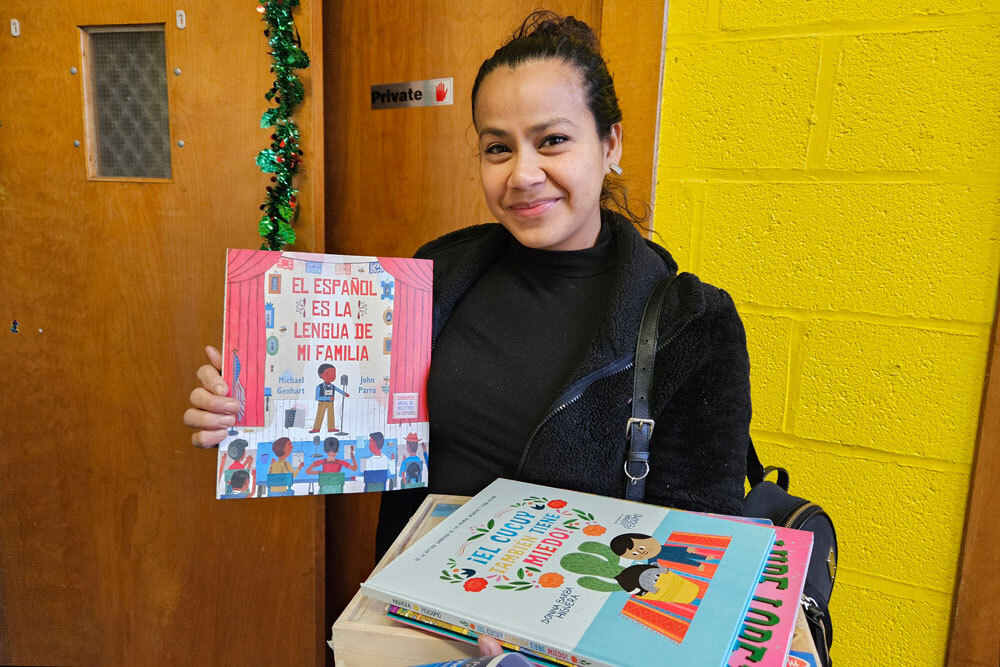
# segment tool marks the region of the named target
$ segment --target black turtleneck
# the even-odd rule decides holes
[[[428,404],[430,420],[430,492],[472,495],[498,477],[514,477],[523,448],[560,393],[566,387],[604,317],[616,258],[613,235],[606,220],[594,248],[576,251],[549,251],[530,249],[513,240],[507,252],[494,263],[457,306],[436,340],[428,382]]]

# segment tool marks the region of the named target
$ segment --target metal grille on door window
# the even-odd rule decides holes
[[[91,175],[106,178],[146,178],[169,179],[171,175],[171,161],[166,79],[166,58],[164,29],[161,25],[86,27],[84,39],[85,58],[89,61],[88,91],[91,163]]]

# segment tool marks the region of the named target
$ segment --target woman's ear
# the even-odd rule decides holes
[[[612,163],[619,164],[622,156],[622,145],[623,129],[620,122],[614,124],[610,127],[608,136],[604,141],[606,149],[605,160],[605,174],[612,170],[608,166]]]

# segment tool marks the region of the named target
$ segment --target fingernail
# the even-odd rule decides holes
[[[234,413],[239,410],[239,403],[234,400],[227,403],[227,409]]]
[[[221,423],[226,426],[233,426],[235,423],[235,417],[231,415],[228,415],[222,418]]]

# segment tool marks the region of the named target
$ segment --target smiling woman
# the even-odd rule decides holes
[[[606,138],[600,136],[587,103],[581,72],[563,60],[551,58],[526,62],[516,67],[501,66],[489,74],[478,89],[474,114],[479,131],[480,170],[484,194],[490,211],[519,242],[527,247],[546,250],[581,250],[594,246],[600,230],[600,195],[605,177],[621,156],[621,124],[616,122],[608,129]]]
[[[634,348],[645,302],[654,285],[678,272],[676,263],[663,248],[641,237],[633,225],[634,217],[612,206],[624,131],[616,90],[592,30],[582,21],[537,11],[479,69],[471,99],[479,150],[481,182],[486,203],[499,224],[479,225],[448,234],[421,247],[416,256],[434,260],[433,354],[427,388],[432,451],[429,463],[430,492],[472,496],[500,476],[611,496],[622,496],[625,489],[626,424],[631,414]],[[750,415],[749,369],[743,328],[729,295],[684,273],[674,280],[660,315],[661,341],[653,374],[650,413],[658,423],[651,439],[646,501],[685,509],[734,514],[741,511]],[[406,490],[383,494],[376,549],[384,553],[427,490]],[[212,445],[219,418],[210,407],[208,390],[194,392],[187,422],[204,430],[195,435],[195,444]],[[209,389],[219,374],[204,366],[200,375]]]
[[[623,121],[613,81],[592,31],[584,22],[537,11],[481,66],[472,91],[473,118],[478,138],[481,181],[486,204],[499,223],[460,230],[425,245],[416,256],[435,260],[435,345],[428,386],[433,454],[430,491],[472,495],[497,477],[509,477],[608,495],[622,495],[624,488],[625,431],[632,385],[632,353],[645,300],[654,284],[678,270],[669,253],[637,234],[629,210],[613,211],[615,179],[622,153]],[[646,501],[689,509],[738,513],[741,507],[750,414],[747,352],[742,326],[729,295],[686,274],[676,279],[659,324],[664,337],[655,374],[652,412],[661,423],[652,440]],[[384,551],[420,498],[384,495],[377,550]]]

